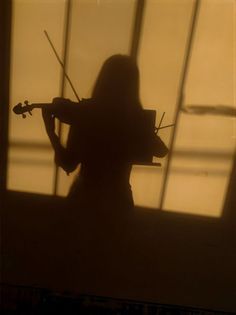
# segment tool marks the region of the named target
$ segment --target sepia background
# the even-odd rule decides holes
[[[8,189],[49,195],[55,192],[62,197],[66,195],[75,174],[68,176],[60,169],[56,182],[53,152],[44,129],[40,111],[34,109],[33,116],[24,120],[12,113],[12,108],[18,103],[27,100],[31,103],[50,103],[54,97],[61,94],[62,71],[43,32],[46,29],[62,59],[64,49],[65,27],[67,15],[67,0],[13,0],[13,9],[11,68],[10,121],[9,137]],[[235,114],[190,114],[179,110],[177,128],[167,128],[159,131],[159,135],[169,147],[173,143],[173,155],[166,173],[167,158],[153,161],[161,162],[162,167],[134,165],[131,178],[132,188],[136,205],[143,206],[154,210],[168,211],[215,217],[220,217],[224,208],[225,198],[232,167],[236,140],[236,121]],[[165,111],[164,126],[175,122],[179,97],[181,80],[195,0],[147,0],[143,9],[143,17],[140,31],[138,35],[139,45],[137,60],[140,72],[140,98],[145,109],[155,109],[157,113],[156,126]],[[236,0],[201,0],[184,86],[184,99],[181,107],[196,105],[205,107],[223,105],[236,109]],[[136,0],[72,0],[68,41],[67,71],[80,98],[89,98],[99,70],[106,59],[113,54],[130,54],[133,40],[133,31],[136,12]],[[77,101],[69,85],[65,81],[64,96]],[[68,126],[63,125],[61,138],[66,139]],[[170,141],[175,131],[174,142]]]

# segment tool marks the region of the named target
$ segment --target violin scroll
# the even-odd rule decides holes
[[[31,113],[32,107],[33,106],[29,105],[29,104],[27,100],[25,101],[24,102],[25,105],[23,107],[22,103],[18,103],[15,107],[14,105],[13,112],[18,115],[22,115],[23,118],[26,118],[26,114],[24,114],[28,112],[32,117],[32,111]]]

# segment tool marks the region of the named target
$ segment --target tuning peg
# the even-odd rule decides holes
[[[24,118],[25,120],[26,116],[25,114],[24,114],[22,114],[22,118]]]
[[[29,101],[28,103],[28,100],[25,100],[24,103],[26,105],[28,105]]]
[[[32,111],[28,110],[30,111],[28,111],[31,116],[32,116]]]

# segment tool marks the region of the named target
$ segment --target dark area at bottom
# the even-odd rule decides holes
[[[102,297],[87,295],[72,296],[74,295],[68,292],[60,293],[53,292],[45,289],[4,284],[0,284],[0,311],[2,315],[19,314],[66,314],[70,315],[74,314],[85,315],[126,315],[130,314],[141,315],[198,315],[229,314],[235,314],[211,310],[207,310],[181,306],[164,305],[162,304],[139,301],[117,299],[109,297]]]

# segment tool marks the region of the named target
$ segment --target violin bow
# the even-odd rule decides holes
[[[79,103],[80,101],[80,99],[70,79],[68,75],[65,70],[65,67],[58,54],[49,36],[47,31],[45,30],[44,29],[44,33],[54,53],[56,57],[56,58],[63,69],[64,73],[64,75],[68,81],[68,82],[70,85]]]

